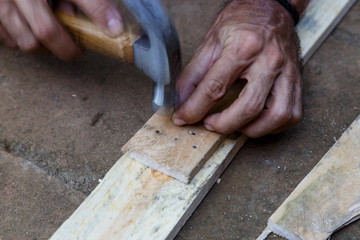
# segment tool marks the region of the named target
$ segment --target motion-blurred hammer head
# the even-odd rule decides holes
[[[134,43],[134,55],[135,65],[142,70],[156,83],[153,94],[153,109],[159,113],[169,115],[173,113],[175,105],[177,101],[177,95],[175,85],[176,78],[181,69],[181,53],[179,41],[177,33],[172,23],[162,5],[158,0],[123,0],[123,1],[141,25],[146,34]]]

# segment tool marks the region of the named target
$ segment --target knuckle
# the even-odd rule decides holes
[[[250,118],[252,118],[256,116],[261,112],[262,112],[262,111],[264,107],[264,103],[263,103],[260,101],[252,101],[246,104],[248,114]]]
[[[271,55],[270,60],[271,61],[273,66],[277,68],[282,66],[284,62],[284,57],[281,51],[277,49],[274,49],[271,51]]]
[[[262,36],[259,34],[253,31],[242,31],[237,33],[233,33],[227,40],[228,43],[225,45],[229,45],[231,50],[232,54],[235,58],[234,60],[242,59],[246,58],[249,59],[253,57],[259,53],[262,50],[263,46]],[[236,43],[238,42],[241,41],[241,44],[233,44],[231,43]]]
[[[219,79],[217,79],[213,78],[215,79],[211,79],[207,85],[206,93],[209,98],[214,101],[216,101],[220,99],[225,95],[226,91],[226,87],[224,83]]]
[[[242,40],[243,44],[242,47],[248,51],[252,53],[256,53],[262,49],[262,43],[261,39],[262,39],[261,35],[257,33],[252,31],[249,31],[241,37],[244,39]]]
[[[292,118],[292,111],[290,109],[286,108],[278,108],[274,111],[273,116],[274,122],[279,125],[289,122]]]
[[[52,42],[56,34],[55,27],[50,23],[43,22],[45,23],[40,23],[37,28],[34,29],[34,34],[38,40],[39,39],[42,42]]]

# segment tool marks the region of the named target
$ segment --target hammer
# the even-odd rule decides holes
[[[142,27],[145,33],[144,35],[140,36],[124,31],[118,38],[112,38],[103,33],[97,26],[85,18],[77,16],[71,16],[57,11],[55,12],[60,22],[67,28],[73,39],[81,48],[89,49],[101,54],[109,56],[124,62],[134,64],[155,82],[152,100],[153,110],[162,115],[171,115],[174,111],[177,100],[177,95],[175,87],[175,81],[181,69],[181,53],[179,41],[177,33],[172,23],[162,5],[158,0],[122,0]],[[54,0],[50,3],[54,4]]]

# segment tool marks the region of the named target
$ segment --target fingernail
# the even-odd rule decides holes
[[[208,124],[204,124],[205,128],[210,131],[213,131],[214,133],[215,130],[212,126]]]
[[[116,36],[120,35],[123,30],[123,26],[121,22],[117,19],[115,18],[113,18],[108,21],[108,29],[112,35]]]
[[[182,126],[186,124],[185,121],[181,120],[183,119],[174,118],[173,120],[174,124],[179,125],[177,126]]]

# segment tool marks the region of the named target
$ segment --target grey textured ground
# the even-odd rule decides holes
[[[120,148],[144,123],[152,115],[151,104],[151,82],[135,68],[89,52],[82,59],[69,63],[62,63],[54,57],[26,55],[0,46],[0,239],[47,239],[94,188],[121,155]],[[304,117],[301,123],[282,134],[249,141],[237,155],[222,177],[221,184],[216,184],[179,234],[177,239],[253,239],[258,236],[266,225],[267,220],[297,185],[329,149],[351,123],[360,113],[360,4],[358,3],[306,66],[304,74]],[[185,63],[187,62],[222,5],[222,1],[216,0],[166,0],[166,4],[180,34]],[[360,239],[360,223],[356,222],[338,233],[333,239]],[[280,239],[272,235],[271,239]]]

